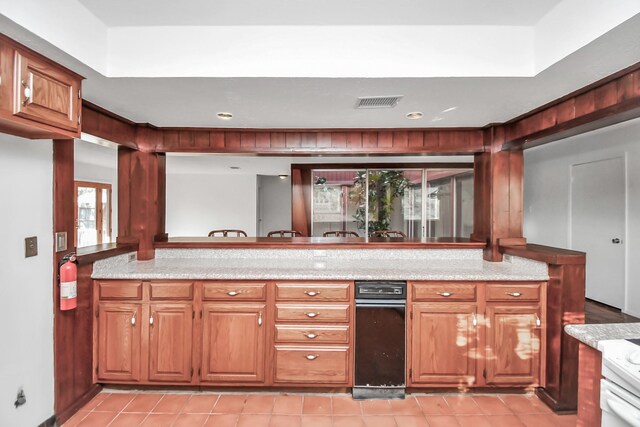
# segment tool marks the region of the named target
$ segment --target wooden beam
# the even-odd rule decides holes
[[[138,148],[135,141],[136,129],[138,125],[126,119],[104,109],[85,100],[82,101],[82,115],[83,119],[82,128],[82,132],[113,142],[125,147],[136,149]]]

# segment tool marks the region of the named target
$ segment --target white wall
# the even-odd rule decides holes
[[[118,226],[118,189],[117,180],[118,176],[117,165],[117,150],[80,140],[75,140],[74,147],[74,179],[77,181],[86,181],[111,184],[112,192],[112,240],[114,243],[117,236]]]
[[[30,427],[38,425],[53,415],[54,396],[53,349],[53,327],[52,262],[53,258],[52,187],[52,141],[31,141],[0,133],[0,199],[2,203],[0,210],[0,303],[0,335],[2,342],[0,353],[0,426]],[[24,258],[24,237],[38,236],[38,256],[30,258]],[[27,403],[17,409],[12,405],[21,386],[25,390]]]
[[[208,232],[214,229],[242,229],[250,236],[256,236],[256,196],[257,192],[256,175],[171,174],[168,167],[166,195],[166,231],[171,236],[207,236]]]
[[[626,270],[627,284],[625,312],[640,317],[640,265],[636,260],[640,259],[640,119],[634,120],[525,151],[524,210],[524,234],[529,242],[565,248],[570,248],[570,212],[569,208],[570,194],[570,165],[627,155],[627,235],[625,240],[627,255]]]

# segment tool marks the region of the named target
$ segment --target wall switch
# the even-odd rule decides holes
[[[37,238],[38,237],[34,236],[33,237],[29,237],[25,238],[25,258],[30,257],[37,256],[38,252]]]
[[[55,235],[55,244],[56,252],[64,251],[67,250],[67,232],[56,232]]]

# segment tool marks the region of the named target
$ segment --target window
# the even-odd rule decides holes
[[[367,236],[378,230],[394,230],[404,232],[408,238],[418,239],[429,237],[469,237],[473,227],[473,170],[464,168],[440,169],[375,169],[312,170],[313,188],[312,209],[312,236],[321,236],[325,231],[338,230],[356,231],[360,236]]]
[[[77,247],[83,247],[112,242],[111,217],[111,184],[106,184],[80,181],[76,181],[75,184],[76,201],[74,210],[76,227],[77,231],[75,245]]]

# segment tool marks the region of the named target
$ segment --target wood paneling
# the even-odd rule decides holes
[[[635,118],[640,116],[640,64],[636,64],[628,68],[603,79],[597,82],[505,123],[506,135],[504,148],[511,149],[529,148],[549,142],[575,135]]]
[[[582,343],[579,344],[578,401],[578,414],[577,427],[600,427],[602,418],[602,411],[600,405],[600,381],[602,378],[602,353],[597,350]]]
[[[98,345],[97,376],[99,380],[136,381],[140,379],[141,340],[142,336],[141,332],[143,319],[142,314],[142,305],[138,303],[131,304],[121,303],[100,303],[98,307]]]
[[[150,304],[149,333],[149,381],[190,382],[192,377],[192,358],[193,308],[192,303]]]

